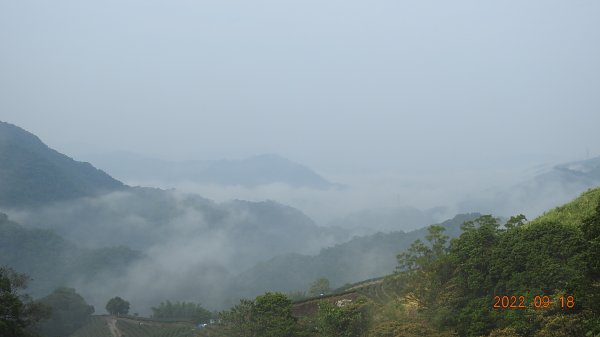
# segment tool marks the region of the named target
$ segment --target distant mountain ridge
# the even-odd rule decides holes
[[[37,205],[57,201],[97,195],[102,193],[127,189],[124,184],[88,163],[76,161],[48,147],[36,136],[14,125],[4,122],[0,122],[0,206],[17,207]]]
[[[441,220],[446,208],[440,207],[422,210],[412,207],[404,207],[399,206],[395,207],[366,209],[355,211],[342,217],[335,218],[327,223],[327,227],[338,227],[350,230],[358,236],[373,234],[380,232],[388,232],[402,230],[409,230],[418,229]]]
[[[541,182],[554,181],[560,182],[563,184],[579,184],[583,186],[593,186],[600,185],[600,156],[593,158],[556,165],[548,172],[543,173],[537,176],[536,180]]]
[[[6,214],[0,212],[0,266],[7,265],[32,277],[32,282],[29,289],[33,296],[45,296],[59,286],[72,286],[71,281],[78,279],[91,280],[99,277],[100,273],[116,277],[124,272],[127,267],[144,257],[141,253],[125,247],[116,247],[93,249],[82,248],[74,243],[63,238],[51,230],[31,229],[24,228],[19,224],[8,219]]]
[[[86,159],[124,181],[144,182],[161,181],[170,183],[189,182],[204,184],[214,184],[228,186],[236,186],[253,187],[277,183],[283,183],[295,187],[303,187],[317,189],[324,189],[342,187],[342,185],[330,182],[306,166],[297,163],[275,154],[263,154],[239,160],[200,160],[176,162],[157,159],[126,152],[113,152],[104,154],[82,155]]]
[[[459,204],[459,211],[463,212],[471,210],[475,210],[485,213],[492,213],[507,216],[522,213],[531,218],[540,215],[548,209],[567,202],[588,189],[600,186],[600,156],[588,159],[555,165],[539,170],[528,178],[512,186],[492,189],[468,197]]]
[[[77,283],[84,294],[88,294],[95,304],[105,301],[103,292],[110,292],[110,287],[130,287],[124,293],[143,302],[153,296],[167,295],[138,293],[136,284],[141,284],[148,289],[155,286],[157,279],[174,284],[170,298],[177,298],[199,287],[203,289],[197,296],[204,302],[220,307],[223,298],[218,293],[230,272],[236,272],[277,255],[295,252],[310,254],[349,235],[342,230],[319,227],[314,221],[295,208],[272,201],[251,202],[238,200],[218,203],[197,195],[146,187],[129,187],[90,164],[76,161],[48,147],[36,136],[14,125],[3,122],[0,126],[0,210],[20,225],[6,222],[2,228],[5,237],[0,238],[2,262],[47,280],[44,285],[48,287]],[[125,246],[140,252],[148,258],[128,260],[131,268],[118,278],[96,278],[88,279],[77,270],[69,268],[88,252],[104,252],[104,247]],[[49,290],[36,282],[31,288],[37,294]],[[53,265],[61,265],[54,277],[45,277]],[[170,275],[183,273],[188,276],[172,280]],[[97,254],[92,256],[85,263],[95,263]],[[278,159],[260,158],[261,162]],[[173,261],[186,260],[174,266]],[[39,251],[43,255],[27,254]],[[155,304],[160,298],[152,298]]]
[[[423,240],[427,232],[427,226],[410,232],[397,231],[386,233],[378,233],[366,236],[356,237],[347,242],[323,249],[316,255],[289,254],[277,256],[267,261],[258,264],[236,276],[232,289],[239,289],[241,297],[251,297],[266,291],[281,291],[285,292],[301,290],[306,290],[313,281],[321,277],[327,277],[334,288],[347,284],[382,276],[392,273],[397,264],[396,255],[405,250],[417,239]],[[465,222],[475,219],[482,215],[478,213],[458,214],[453,218],[439,224],[447,230],[443,233],[451,238],[458,237],[461,232],[460,226]]]

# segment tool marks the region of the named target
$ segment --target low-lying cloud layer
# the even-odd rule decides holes
[[[366,210],[391,210],[403,208],[413,208],[423,211],[437,208],[435,219],[439,221],[453,216],[458,211],[478,211],[475,204],[471,210],[462,201],[470,196],[489,193],[484,188],[499,189],[503,186],[511,186],[528,176],[519,169],[491,171],[448,172],[443,176],[433,174],[409,175],[393,172],[371,174],[336,176],[331,179],[342,183],[346,188],[315,189],[294,187],[281,183],[263,185],[255,187],[235,186],[225,186],[218,184],[203,184],[191,182],[174,183],[156,180],[142,181],[125,181],[131,185],[152,186],[163,188],[174,188],[178,190],[201,195],[220,202],[236,199],[256,201],[273,200],[292,206],[301,210],[321,225],[326,225],[334,221],[338,224],[342,225],[338,220],[352,214]],[[396,230],[410,230],[422,225],[404,222],[399,218]],[[382,229],[372,226],[374,231],[391,229]]]
[[[132,312],[147,314],[150,307],[164,300],[199,301],[212,309],[222,309],[234,303],[237,295],[232,283],[236,276],[260,262],[286,253],[317,254],[320,249],[348,240],[354,235],[370,234],[377,231],[410,230],[449,218],[459,212],[479,212],[505,216],[522,213],[531,218],[550,208],[567,201],[590,186],[592,180],[573,180],[572,175],[558,174],[555,169],[545,169],[542,174],[506,170],[483,174],[455,174],[453,179],[426,177],[400,177],[393,175],[339,177],[348,188],[316,189],[292,187],[284,184],[272,184],[255,187],[228,186],[186,183],[170,187],[157,182],[143,182],[151,185],[177,188],[169,190],[142,188],[54,204],[25,211],[9,211],[11,218],[26,226],[52,229],[82,247],[103,247],[123,245],[139,250],[145,255],[116,277],[113,273],[100,273],[92,279],[74,276],[70,283],[101,311],[107,298],[120,295],[132,303]],[[306,213],[319,221],[314,222]]]
[[[141,312],[163,300],[199,300],[212,308],[222,308],[231,297],[225,292],[231,275],[241,272],[259,262],[280,254],[291,253],[315,254],[322,248],[336,243],[341,233],[318,227],[312,220],[296,209],[273,202],[257,202],[235,201],[216,203],[206,199],[177,192],[143,188],[125,192],[115,192],[95,198],[84,198],[67,202],[62,202],[26,211],[8,211],[11,218],[28,227],[52,229],[69,240],[85,247],[104,247],[124,245],[140,251],[145,255],[117,277],[112,273],[98,275],[93,279],[73,279],[70,285],[75,287],[97,306],[102,304],[108,297],[118,295],[129,298],[135,308]]]

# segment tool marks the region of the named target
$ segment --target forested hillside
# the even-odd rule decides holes
[[[422,230],[401,235],[426,237],[421,241],[417,241],[397,258],[398,271],[387,277],[382,286],[386,296],[381,296],[381,290],[360,291],[367,299],[343,306],[320,304],[315,317],[285,318],[285,322],[292,325],[294,334],[309,336],[344,335],[344,330],[353,329],[349,336],[449,336],[453,333],[463,336],[523,336],[594,336],[600,332],[597,319],[599,294],[598,267],[600,244],[600,189],[587,191],[573,202],[549,211],[529,223],[521,217],[513,217],[503,227],[491,216],[468,215],[456,218],[439,226],[431,226],[427,234]],[[49,231],[25,229],[1,216],[3,247],[7,250],[2,255],[8,265],[19,259],[35,273],[42,255],[51,265],[59,267],[57,274],[80,273],[77,266],[94,266],[94,271],[102,270],[103,253],[78,248]],[[325,250],[321,254],[338,249],[341,255],[348,254],[355,248],[357,252],[380,243],[384,246],[398,240],[400,233],[390,233],[387,241],[380,235],[356,239],[347,244]],[[246,304],[251,312],[265,305],[264,301],[275,301],[285,308],[292,303],[268,296]],[[220,326],[212,326],[201,334],[220,335]],[[62,265],[51,260],[70,256],[72,264]],[[280,315],[287,315],[284,310],[264,322],[267,326]],[[229,327],[228,336],[247,336],[243,333],[236,335]],[[462,228],[462,235],[450,241],[446,235],[455,237]],[[231,316],[225,316],[224,325],[231,324]],[[336,325],[335,320],[347,320],[348,324]],[[106,254],[107,259],[114,263],[115,255]],[[316,331],[305,330],[311,325],[318,326]],[[250,315],[273,315],[260,311]],[[347,270],[353,268],[352,263],[346,265]],[[164,333],[176,332],[168,328]],[[18,251],[16,246],[28,251]],[[505,295],[509,302],[502,301]]]
[[[255,293],[268,290],[275,291],[306,291],[311,282],[321,277],[327,278],[331,283],[332,287],[338,287],[343,285],[386,275],[393,269],[396,263],[395,255],[399,252],[407,249],[413,241],[419,238],[423,239],[428,232],[423,228],[406,233],[401,231],[386,233],[382,233],[361,237],[357,237],[347,242],[323,249],[316,255],[289,254],[275,257],[265,262],[260,263],[236,277],[234,289],[238,289],[243,296],[251,296]],[[459,215],[440,224],[451,238],[460,235],[460,226],[463,222],[477,218],[479,213]]]
[[[490,215],[462,225],[463,232],[459,238],[448,242],[440,228],[432,227],[428,238],[430,248],[417,241],[406,253],[398,255],[399,271],[389,278],[395,283],[400,295],[396,302],[404,309],[396,312],[398,320],[377,323],[373,330],[376,336],[383,336],[385,330],[392,326],[399,331],[407,327],[406,321],[440,332],[455,332],[462,336],[593,336],[600,334],[599,308],[598,303],[600,292],[598,256],[600,249],[600,188],[587,192],[569,204],[555,209],[528,224],[523,217],[513,217],[503,227]]]
[[[181,182],[203,184],[213,184],[225,186],[238,186],[253,187],[277,183],[286,184],[293,187],[301,187],[315,189],[323,189],[341,187],[340,185],[330,182],[306,166],[299,164],[277,155],[269,154],[254,156],[240,160],[221,160],[171,161],[161,160],[124,152],[107,153],[83,156],[89,161],[123,181],[176,183]]]
[[[600,0],[405,1],[159,0],[0,0],[0,337],[600,337]]]
[[[512,186],[502,186],[490,189],[484,193],[470,196],[460,202],[459,209],[476,209],[482,212],[489,212],[497,214],[509,214],[516,211],[526,214],[532,214],[539,215],[550,207],[562,204],[576,197],[585,190],[596,187],[600,184],[600,157],[593,158],[533,169],[535,173],[530,173],[531,176]]]
[[[0,125],[0,209],[17,223],[3,223],[0,262],[32,276],[29,292],[42,297],[59,286],[75,286],[93,304],[100,303],[116,289],[121,289],[146,311],[151,303],[166,299],[188,299],[191,289],[201,289],[196,298],[218,309],[230,301],[230,277],[257,263],[281,254],[294,253],[311,254],[348,237],[347,231],[321,227],[299,210],[274,201],[253,202],[236,200],[218,203],[197,195],[153,188],[127,186],[88,164],[76,161],[48,147],[32,134],[7,122]],[[151,288],[156,290],[143,292],[139,288]],[[172,285],[163,290],[161,283]]]
[[[549,211],[530,222],[522,216],[511,217],[506,223],[490,215],[464,214],[435,226],[410,232],[377,233],[338,244],[349,234],[341,229],[321,227],[297,209],[273,201],[255,202],[236,200],[220,204],[201,197],[170,190],[126,186],[88,164],[79,163],[47,147],[33,135],[4,122],[0,131],[1,179],[2,206],[19,220],[17,224],[0,212],[0,263],[32,277],[30,293],[54,303],[55,294],[75,294],[75,290],[59,287],[76,285],[78,291],[96,305],[117,293],[124,293],[143,311],[164,300],[197,298],[213,307],[221,308],[242,297],[253,297],[265,291],[287,292],[291,294],[267,293],[252,300],[244,300],[222,315],[223,323],[206,329],[204,335],[249,336],[360,336],[381,337],[419,336],[501,337],[582,336],[597,336],[600,332],[598,319],[600,242],[600,189],[590,190],[572,202]],[[321,302],[307,314],[292,314],[292,302],[287,296],[304,297],[315,279],[326,285],[309,293],[318,294],[342,286],[357,296]],[[346,284],[389,274],[384,280],[351,287]],[[132,333],[142,333],[122,323]]]
[[[87,163],[76,161],[50,148],[40,141],[38,137],[14,125],[0,121],[0,207],[23,207],[42,204],[57,201],[97,195],[108,192],[127,189],[125,185]]]
[[[58,287],[72,285],[74,281],[86,283],[101,277],[117,277],[121,274],[133,263],[137,261],[142,257],[141,253],[125,247],[115,247],[96,249],[86,249],[66,240],[51,230],[29,229],[9,220],[5,214],[0,213],[0,266],[5,265],[10,266],[19,272],[27,274],[31,277],[29,292],[36,296],[45,296]]]
[[[206,336],[306,336],[439,337],[453,336],[470,337],[537,337],[600,336],[600,199],[600,188],[587,192],[572,202],[552,210],[529,223],[522,215],[511,217],[504,225],[491,215],[485,215],[461,225],[462,234],[457,238],[450,240],[443,226],[429,226],[425,240],[416,240],[409,249],[397,255],[396,271],[374,286],[384,290],[387,296],[375,296],[378,292],[362,291],[365,297],[334,302],[323,300],[313,314],[294,316],[291,301],[276,294],[268,293],[251,301],[243,301],[222,315],[223,323],[217,328],[205,333]]]

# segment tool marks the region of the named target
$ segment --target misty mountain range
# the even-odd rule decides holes
[[[149,306],[163,299],[187,299],[185,293],[198,288],[202,289],[198,295],[203,302],[216,307],[222,306],[226,282],[233,274],[250,267],[256,263],[286,253],[314,254],[322,248],[349,238],[349,233],[340,229],[321,227],[297,209],[271,201],[253,202],[239,200],[217,203],[196,195],[186,194],[171,190],[127,186],[85,163],[78,162],[49,148],[33,135],[13,125],[3,122],[1,131],[0,174],[1,208],[22,226],[5,221],[4,238],[22,238],[19,245],[4,245],[5,252],[0,263],[6,263],[33,276],[32,288],[34,293],[56,286],[67,285],[79,288],[93,301],[99,301],[118,289]],[[130,261],[127,271],[114,278],[115,273],[97,273],[92,281],[85,277],[86,271],[80,271],[77,257],[91,254],[98,249],[123,255],[121,260]],[[40,255],[36,264],[17,248],[37,252],[47,251],[41,239],[35,239],[41,235],[55,243],[54,254]],[[62,278],[48,277],[49,270],[56,264],[69,266],[69,270],[58,268],[59,275],[69,275],[73,278],[67,282]],[[160,298],[147,299],[148,289],[155,289]],[[137,250],[142,258],[130,259],[132,252],[129,248]],[[174,281],[172,275],[186,275]],[[110,247],[116,246],[130,247],[125,250]],[[109,268],[107,263],[97,271]],[[87,249],[92,249],[91,253],[81,253]],[[172,287],[163,287],[164,283],[170,283]],[[144,291],[140,291],[137,285],[143,285]]]
[[[82,155],[84,158],[105,170],[122,181],[179,183],[184,182],[202,184],[213,184],[227,186],[236,186],[253,187],[277,183],[281,183],[298,188],[302,187],[317,189],[342,188],[343,185],[330,182],[307,167],[274,154],[263,154],[240,160],[218,160],[184,161],[179,162],[162,160],[125,152],[110,152],[110,153]]]
[[[552,182],[561,184],[565,186],[575,186],[586,187],[600,185],[600,157],[596,157],[594,158],[557,165],[553,167],[550,171],[539,174],[535,179],[535,183],[539,185],[549,184],[547,183]]]
[[[458,211],[476,210],[483,213],[491,213],[509,216],[518,213],[528,213],[536,216],[550,208],[566,202],[574,198],[584,191],[600,185],[600,157],[590,158],[590,159],[555,165],[539,170],[533,175],[512,186],[490,189],[481,192],[467,197],[459,203]]]
[[[102,171],[95,168],[90,164],[76,161],[48,147],[36,136],[14,125],[0,121],[0,206],[18,207],[44,204],[55,201],[73,199],[82,197],[99,195],[108,192],[126,189],[125,185]]]
[[[45,296],[59,286],[69,284],[75,279],[84,282],[91,282],[99,277],[115,278],[122,273],[133,263],[143,258],[143,254],[123,246],[119,247],[90,249],[82,247],[63,238],[51,230],[35,229],[26,228],[8,218],[6,214],[0,212],[0,265],[9,265],[33,277],[32,286],[29,290],[33,296]]]
[[[410,222],[415,228],[435,223],[441,209],[437,208],[421,211],[413,208],[381,209],[372,212],[357,210],[347,218],[332,222],[330,226],[320,226],[298,209],[273,201],[256,202],[237,200],[218,203],[194,194],[144,187],[130,187],[88,164],[76,161],[46,146],[34,135],[9,123],[0,123],[0,210],[9,216],[0,215],[1,245],[0,264],[7,264],[32,276],[32,293],[42,295],[54,287],[73,286],[97,306],[116,294],[122,294],[141,307],[140,311],[163,300],[197,300],[213,308],[223,308],[241,296],[252,296],[268,290],[305,290],[316,277],[330,276],[333,286],[389,273],[394,265],[394,256],[415,239],[424,235],[424,230],[400,233],[393,223]],[[600,183],[600,158],[589,160],[556,166],[507,191],[494,192],[489,199],[481,198],[463,202],[464,209],[487,211],[487,207],[508,202],[531,202],[550,186],[570,192]],[[226,179],[247,168],[245,183],[261,184],[277,181],[314,188],[329,188],[333,185],[306,168],[274,156],[260,156],[243,161],[211,163],[204,168],[223,183],[243,183]],[[445,224],[450,235],[457,235],[458,225],[475,214],[459,215]],[[272,170],[263,171],[264,167],[280,167],[282,174],[270,180],[265,178]],[[371,226],[390,232],[352,238],[358,234],[366,234]],[[219,179],[219,166],[226,173]]]
[[[398,231],[400,227],[398,223],[402,222],[402,229],[407,230],[420,228],[437,222],[447,211],[444,207],[435,207],[430,209],[422,210],[412,207],[404,207],[400,206],[393,208],[363,209],[352,212],[346,215],[335,218],[327,223],[326,227],[337,227],[346,229],[350,231],[355,235],[369,235],[378,232],[389,232]]]
[[[232,289],[236,289],[242,297],[247,297],[266,289],[287,292],[302,289],[306,289],[306,285],[321,277],[327,277],[333,287],[339,287],[345,284],[387,275],[394,271],[397,264],[396,255],[405,250],[417,239],[423,240],[427,233],[426,227],[409,232],[396,231],[356,237],[347,242],[323,249],[316,255],[288,254],[275,257],[267,261],[258,264],[235,277]],[[474,220],[482,214],[476,213],[458,215],[439,224],[445,228],[444,234],[452,238],[458,237],[461,232],[460,225],[467,221]]]

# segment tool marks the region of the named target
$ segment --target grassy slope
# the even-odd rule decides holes
[[[600,201],[600,188],[594,188],[582,193],[579,197],[568,203],[546,212],[537,218],[531,221],[528,225],[533,225],[544,222],[554,222],[569,225],[579,226],[583,221],[583,220],[593,215],[596,207]]]
[[[176,322],[171,323],[146,319],[137,320],[130,318],[117,318],[116,326],[122,334],[122,337],[190,337],[197,336],[198,332],[192,323]],[[109,320],[113,318],[110,316],[92,316],[89,322],[69,337],[113,337],[109,327]]]
[[[71,337],[113,337],[109,329],[107,320],[106,316],[92,316],[89,322],[72,334]]]
[[[118,320],[117,326],[123,335],[127,337],[191,337],[197,335],[197,331],[193,324],[173,323],[169,323],[141,321],[137,322],[132,320]]]

